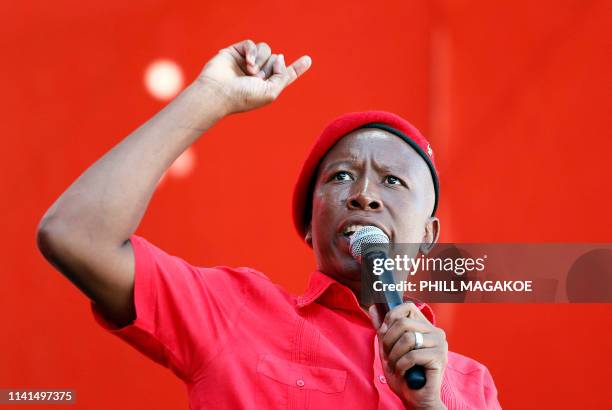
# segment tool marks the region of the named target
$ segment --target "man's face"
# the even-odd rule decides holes
[[[430,217],[434,205],[435,195],[431,174],[425,162],[414,149],[395,135],[379,129],[360,129],[349,134],[336,143],[323,159],[319,166],[312,198],[312,219],[308,231],[317,261],[318,269],[354,290],[359,290],[360,268],[351,256],[349,248],[350,236],[359,226],[374,225],[382,229],[393,243],[432,243],[438,238],[438,219]]]

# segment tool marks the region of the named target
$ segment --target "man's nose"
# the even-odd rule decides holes
[[[360,184],[356,184],[356,192],[351,194],[347,201],[347,205],[349,209],[357,210],[378,211],[382,210],[384,207],[382,201],[378,195],[370,189],[368,181],[365,181]]]

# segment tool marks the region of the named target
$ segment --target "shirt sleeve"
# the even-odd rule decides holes
[[[196,372],[212,357],[229,336],[240,310],[245,304],[249,276],[255,276],[246,269],[233,269],[224,267],[210,268],[197,268],[177,257],[169,255],[143,238],[133,235],[130,239],[135,259],[134,298],[136,317],[133,322],[120,328],[105,319],[92,301],[91,309],[96,322],[106,330],[122,339],[152,360],[172,370],[177,376],[186,381],[191,380]]]
[[[485,366],[484,384],[483,382],[485,401],[487,409],[501,409],[501,406],[498,400],[498,394],[497,389],[493,380],[492,376],[487,368]]]
[[[490,372],[484,365],[472,359],[453,352],[449,352],[449,361],[444,374],[444,378],[441,395],[443,401],[449,410],[485,409],[490,410],[497,410],[502,408],[498,400],[498,393]]]

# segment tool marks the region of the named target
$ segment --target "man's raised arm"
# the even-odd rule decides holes
[[[197,140],[199,136],[226,115],[258,108],[275,100],[282,90],[310,67],[310,57],[303,56],[287,68],[282,54],[272,54],[269,45],[246,40],[223,49],[207,63],[197,79],[161,111],[123,140],[86,170],[52,205],[41,220],[37,235],[38,246],[43,255],[93,301],[106,318],[118,326],[126,325],[135,319],[133,295],[134,277],[134,258],[129,238],[137,228],[160,178],[178,156]]]

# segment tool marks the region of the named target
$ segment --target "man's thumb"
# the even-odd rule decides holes
[[[375,304],[372,304],[368,309],[369,315],[373,325],[376,330],[378,330],[383,322],[379,316],[378,311]]]

